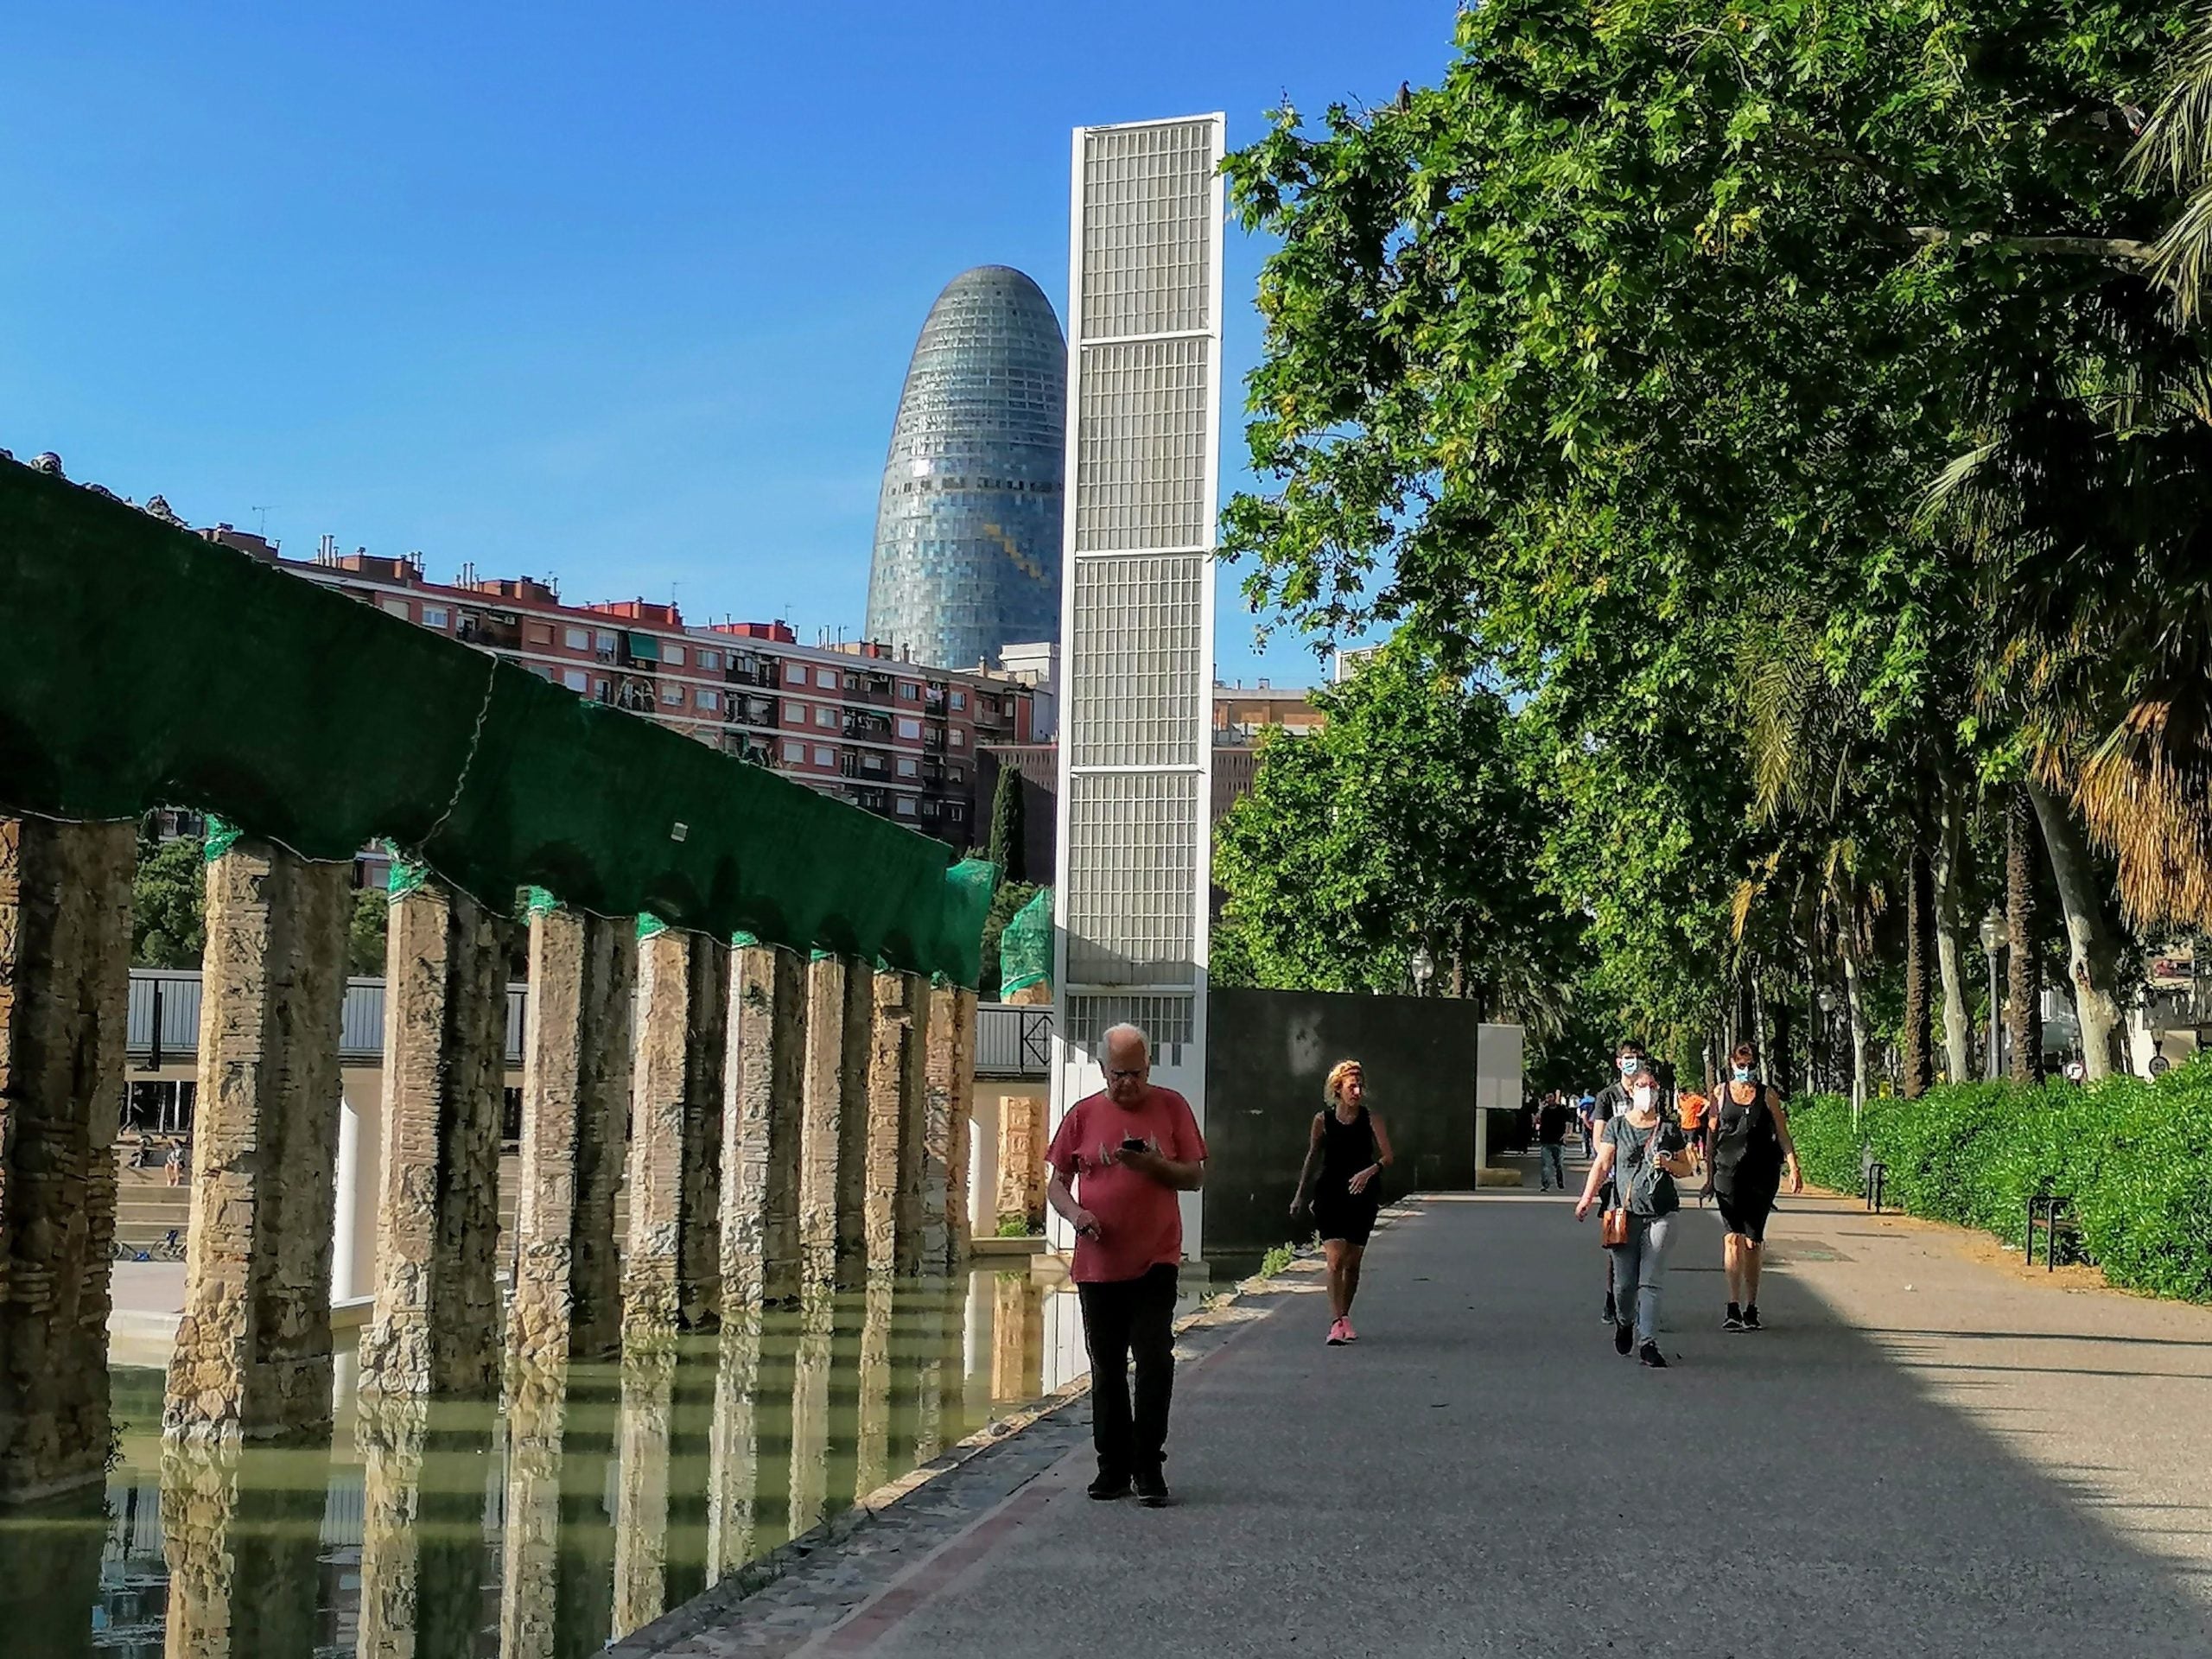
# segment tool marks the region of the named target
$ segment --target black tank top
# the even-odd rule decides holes
[[[1748,1103],[1735,1101],[1732,1087],[1723,1084],[1716,1104],[1714,1142],[1711,1156],[1715,1185],[1723,1187],[1762,1185],[1778,1177],[1783,1161],[1779,1137],[1770,1105],[1768,1087],[1761,1084]]]
[[[1322,1166],[1317,1190],[1334,1194],[1347,1193],[1351,1177],[1377,1161],[1376,1143],[1368,1109],[1363,1103],[1357,1119],[1345,1124],[1332,1107],[1322,1114],[1325,1129]],[[1372,1196],[1375,1190],[1372,1185],[1362,1197]]]

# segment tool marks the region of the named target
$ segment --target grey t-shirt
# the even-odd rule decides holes
[[[1638,1180],[1649,1159],[1668,1155],[1681,1149],[1681,1135],[1662,1116],[1649,1130],[1634,1126],[1624,1114],[1610,1119],[1603,1128],[1603,1138],[1616,1147],[1612,1180],[1622,1201],[1633,1213],[1656,1217],[1669,1215],[1680,1206],[1674,1176],[1662,1169],[1655,1170],[1648,1181]]]

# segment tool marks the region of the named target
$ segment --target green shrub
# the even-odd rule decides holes
[[[1263,1257],[1259,1272],[1261,1277],[1272,1277],[1290,1266],[1295,1258],[1294,1248],[1287,1243],[1269,1248]]]
[[[1000,1215],[996,1230],[996,1236],[1002,1238],[1020,1238],[1032,1236],[1037,1230],[1033,1228],[1027,1217],[1020,1212],[1009,1212]]]
[[[2091,1085],[1974,1084],[1936,1087],[1917,1102],[1892,1098],[1868,1102],[1855,1128],[1847,1101],[1834,1096],[1812,1097],[1793,1107],[1790,1124],[1807,1179],[1847,1192],[1859,1189],[1862,1147],[1887,1164],[1885,1196],[1908,1213],[1985,1230],[2018,1246],[2022,1241],[2026,1200],[2037,1193],[2071,1196],[2085,1253],[2113,1284],[2162,1296],[2212,1303],[2212,1057],[2148,1081],[2121,1076]]]

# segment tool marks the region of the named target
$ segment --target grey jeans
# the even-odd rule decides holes
[[[1548,1182],[1555,1182],[1563,1192],[1566,1186],[1563,1160],[1563,1145],[1559,1143],[1541,1143],[1540,1186]]]
[[[1647,1217],[1630,1214],[1627,1242],[1611,1248],[1616,1291],[1624,1316],[1628,1313],[1627,1300],[1632,1287],[1635,1332],[1638,1343],[1655,1341],[1658,1326],[1661,1281],[1668,1247],[1671,1240],[1673,1217]]]

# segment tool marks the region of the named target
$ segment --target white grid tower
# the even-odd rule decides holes
[[[1065,700],[1060,738],[1052,1122],[1102,1082],[1097,1039],[1113,1024],[1135,1022],[1153,1037],[1154,1080],[1188,1096],[1203,1129],[1209,899],[1213,580],[1220,405],[1224,116],[1076,129],[1073,138],[1069,403],[1062,636]],[[1184,1194],[1186,1252],[1200,1250],[1200,1196]],[[1055,1243],[1070,1243],[1055,1216]]]

